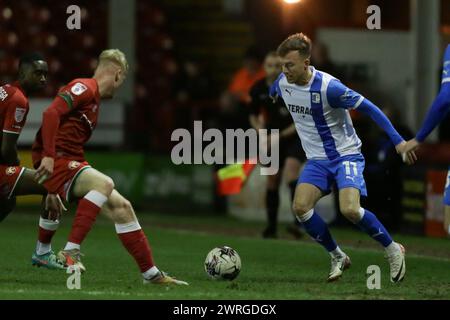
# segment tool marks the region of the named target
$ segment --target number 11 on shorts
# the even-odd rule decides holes
[[[342,164],[344,165],[345,169],[345,174],[347,175],[351,175],[351,167],[353,170],[353,175],[356,176],[358,175],[357,165],[356,162],[347,161],[343,161]]]

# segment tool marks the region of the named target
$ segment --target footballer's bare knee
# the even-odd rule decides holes
[[[293,204],[292,209],[296,216],[297,216],[300,218],[309,212],[314,207],[312,204],[305,202],[300,201],[296,201],[294,200]]]
[[[310,184],[300,183],[296,189],[292,207],[294,214],[300,218],[310,212],[315,206],[317,202],[322,196],[322,192],[316,187]]]
[[[356,203],[348,203],[344,204],[340,204],[340,210],[343,215],[349,220],[354,223],[360,222],[359,221],[361,216],[360,211],[360,207],[359,203],[355,204]]]
[[[115,187],[114,181],[109,176],[103,175],[102,175],[100,179],[97,179],[92,187],[92,190],[96,190],[108,197],[111,196],[112,193]]]

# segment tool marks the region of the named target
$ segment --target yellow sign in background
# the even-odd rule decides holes
[[[17,197],[17,204],[32,205],[40,205],[41,201],[41,196],[37,195],[33,195],[31,196],[21,196]],[[29,168],[33,168],[31,156],[31,152],[29,151],[19,151],[19,157],[21,165],[22,166]]]

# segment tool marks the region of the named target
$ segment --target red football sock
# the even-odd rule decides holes
[[[124,246],[127,250],[133,257],[138,265],[141,272],[143,273],[147,271],[154,266],[154,263],[150,246],[146,237],[143,231],[140,227],[138,222],[134,222],[126,224],[116,224],[116,229],[119,238]]]
[[[88,193],[83,199],[79,200],[77,208],[76,214],[69,237],[69,242],[76,244],[81,244],[85,238],[92,227],[95,221],[97,216],[100,211],[103,204],[107,201],[107,197],[101,193],[97,191],[93,190]]]
[[[45,219],[41,217],[39,221],[38,240],[41,243],[46,244],[50,244],[53,236],[56,232],[56,230],[59,224],[59,221],[55,221],[47,219]]]
[[[51,242],[53,236],[56,232],[56,230],[47,230],[39,226],[38,238],[39,242],[46,244],[52,243]]]

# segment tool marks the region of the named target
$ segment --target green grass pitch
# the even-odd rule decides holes
[[[337,229],[332,231],[340,245],[351,257],[353,265],[338,282],[329,284],[325,282],[329,267],[329,258],[322,248],[308,239],[297,241],[290,239],[283,232],[280,240],[264,240],[258,237],[264,224],[238,221],[232,218],[208,216],[204,217],[187,215],[140,214],[140,221],[149,238],[157,265],[163,270],[190,283],[189,287],[165,287],[142,284],[141,277],[134,262],[121,245],[110,222],[100,217],[82,247],[87,272],[81,276],[81,290],[69,290],[66,286],[67,274],[61,271],[51,271],[31,266],[30,259],[36,241],[38,215],[18,211],[9,216],[0,226],[1,255],[0,260],[0,299],[450,299],[450,240],[403,236],[394,237],[404,244],[407,250],[407,274],[403,283],[393,285],[389,281],[388,266],[381,249],[366,235],[357,231]],[[227,244],[236,249],[241,257],[243,266],[239,277],[233,282],[214,281],[207,278],[203,268],[204,257],[211,248]],[[366,285],[368,265],[379,265],[381,269],[381,290],[368,290]],[[54,240],[54,250],[63,247],[74,214],[66,214]]]

